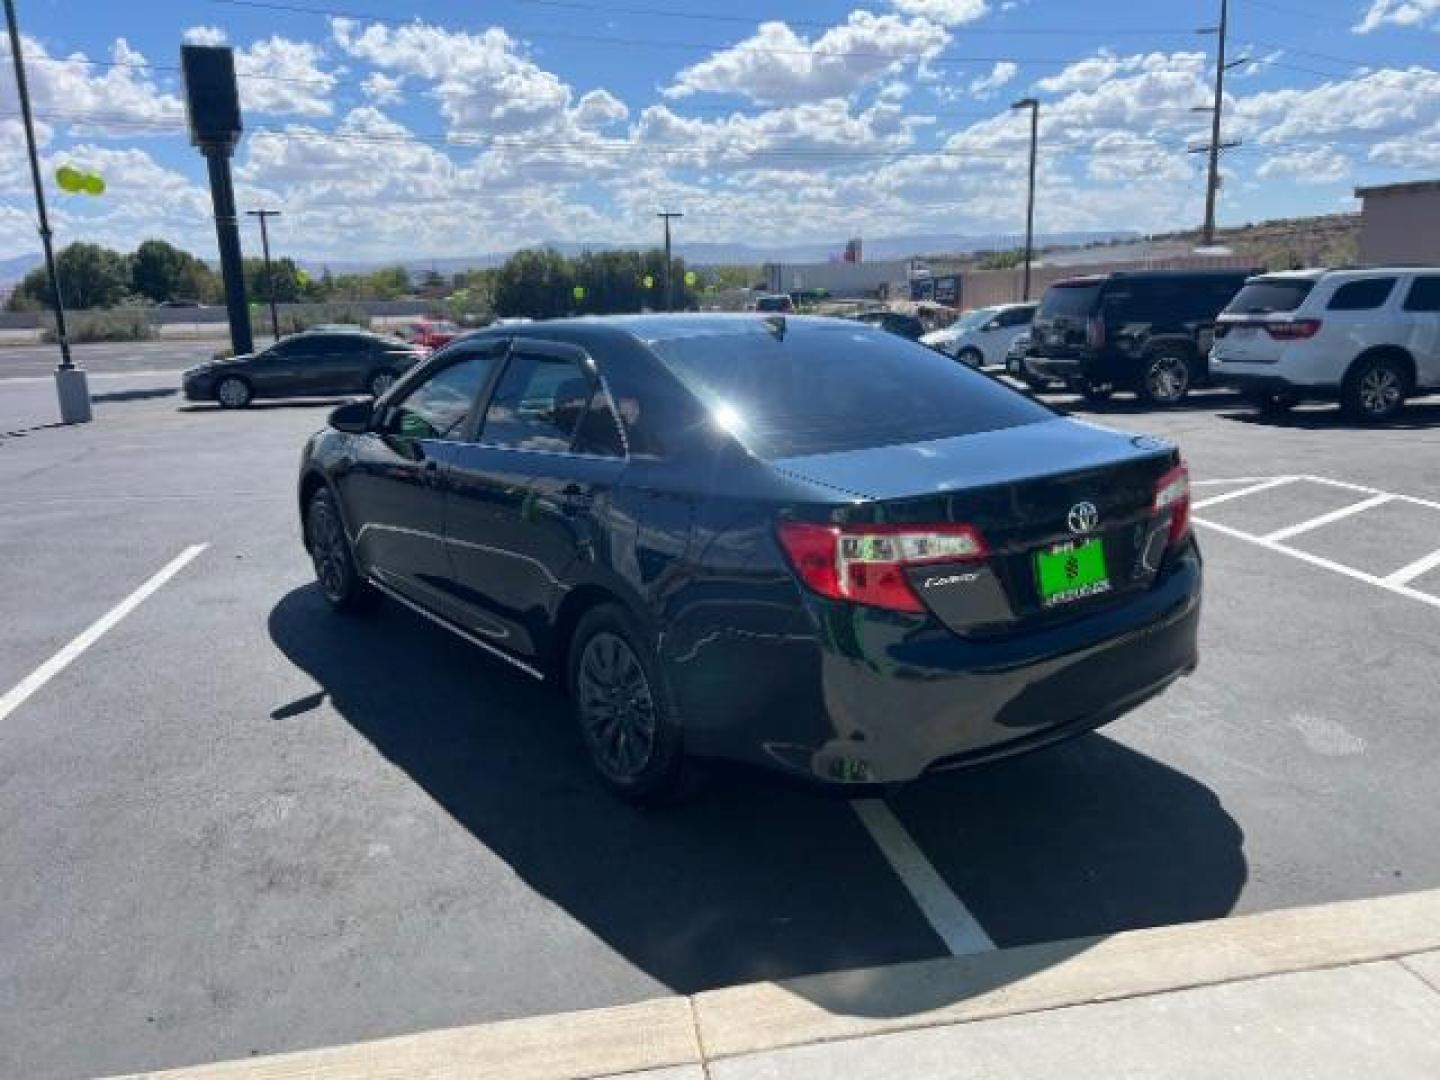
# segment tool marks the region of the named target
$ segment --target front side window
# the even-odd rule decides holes
[[[520,449],[559,452],[569,451],[581,420],[589,408],[594,388],[593,380],[576,359],[570,358],[518,353],[510,361],[487,410],[480,438],[486,444]]]
[[[1378,308],[1384,304],[1393,289],[1396,279],[1392,277],[1382,277],[1349,282],[1337,288],[1328,305],[1328,309],[1334,311],[1372,310]]]
[[[478,396],[498,361],[498,352],[472,354],[444,368],[413,389],[391,412],[387,428],[390,433],[405,438],[457,441],[462,437],[465,425]]]
[[[1404,310],[1414,312],[1440,312],[1440,276],[1423,276],[1415,279],[1405,300]]]

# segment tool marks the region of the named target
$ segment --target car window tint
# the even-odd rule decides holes
[[[1260,278],[1246,282],[1227,304],[1225,310],[1231,313],[1256,314],[1293,311],[1299,308],[1314,286],[1314,281],[1301,278],[1270,279]]]
[[[1382,277],[1349,282],[1337,288],[1328,305],[1328,310],[1368,310],[1377,308],[1384,304],[1395,284],[1396,279],[1392,277]]]
[[[1052,319],[1059,317],[1082,320],[1092,312],[1101,289],[1099,282],[1076,285],[1054,285],[1049,288],[1042,299],[1038,313],[1041,318]]]
[[[478,395],[498,362],[499,354],[494,352],[472,354],[444,368],[417,386],[393,409],[388,426],[389,432],[407,438],[455,441],[459,439]]]
[[[579,453],[616,457],[624,456],[625,448],[618,422],[611,408],[609,397],[597,388],[591,395],[588,406],[582,414],[574,439],[574,450]]]
[[[1404,309],[1408,311],[1423,312],[1440,312],[1440,276],[1422,276],[1415,279],[1405,300]]]
[[[660,340],[651,346],[661,359],[707,408],[716,421],[760,457],[777,458],[924,441],[1050,420],[1055,414],[1019,393],[928,348],[898,337],[859,329],[813,328],[781,335],[757,328]]]
[[[369,339],[356,336],[349,337],[337,336],[331,339],[329,351],[333,353],[353,356],[363,354],[369,351],[371,344]]]
[[[590,378],[576,360],[520,353],[513,356],[493,396],[485,417],[481,438],[483,443],[531,450],[568,451],[581,418],[588,408],[593,387]]]

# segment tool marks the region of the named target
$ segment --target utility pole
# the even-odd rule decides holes
[[[674,308],[672,286],[671,236],[671,219],[678,219],[684,216],[682,212],[664,211],[656,213],[658,217],[664,220],[664,254],[665,262],[663,272],[663,291],[665,310],[671,312]]]
[[[1033,258],[1033,237],[1038,137],[1038,118],[1039,100],[1032,97],[1020,100],[1012,104],[1012,109],[1030,109],[1030,133],[1028,190],[1022,300],[1029,301],[1031,293],[1031,269]]]
[[[1211,137],[1208,145],[1190,149],[1192,153],[1206,152],[1208,157],[1205,218],[1202,230],[1202,246],[1211,246],[1214,242],[1216,202],[1220,185],[1219,166],[1220,151],[1240,145],[1238,141],[1221,142],[1221,133],[1225,71],[1249,62],[1248,56],[1227,65],[1226,56],[1228,25],[1228,0],[1220,0],[1220,15],[1218,27],[1208,27],[1198,31],[1203,34],[1217,34],[1217,43],[1213,101],[1211,107],[1199,107],[1194,111],[1211,112]]]
[[[59,279],[55,262],[34,131],[17,16],[13,0],[4,0],[16,79],[16,87],[21,108],[38,217],[39,228],[53,303],[61,360],[55,372],[56,387],[62,422],[67,424],[89,422],[93,416],[86,372],[74,364],[71,356]]]
[[[274,280],[269,247],[267,222],[268,218],[281,216],[282,211],[262,208],[257,210],[247,210],[246,215],[258,218],[262,237],[262,245],[272,326],[272,336],[276,342],[280,339]]]

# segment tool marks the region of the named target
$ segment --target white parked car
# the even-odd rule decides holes
[[[1263,411],[1281,412],[1304,400],[1338,400],[1349,415],[1365,421],[1382,421],[1398,413],[1409,396],[1440,389],[1440,268],[1395,267],[1348,270],[1315,270],[1264,274],[1249,279],[1218,318],[1210,360],[1212,379],[1250,396]]]
[[[1027,333],[1038,303],[1007,304],[975,309],[963,315],[951,326],[921,336],[920,342],[973,367],[999,366],[1004,364],[1009,349],[1019,335]]]

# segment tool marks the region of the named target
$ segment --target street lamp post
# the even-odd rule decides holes
[[[1033,235],[1038,135],[1038,99],[1032,97],[1013,102],[1012,109],[1030,109],[1030,133],[1028,187],[1023,283],[1023,301],[1029,301],[1031,293],[1031,266],[1033,258]]]
[[[268,299],[272,324],[272,335],[275,341],[279,341],[278,318],[275,284],[268,241],[267,219],[281,216],[281,210],[262,209],[246,211],[247,216],[258,217],[262,238],[262,246],[267,285]]]
[[[665,311],[673,311],[674,307],[672,285],[671,240],[671,219],[678,219],[684,216],[682,212],[663,211],[656,214],[664,221],[664,254],[665,262],[663,270],[663,292]]]
[[[54,255],[35,138],[18,22],[13,0],[4,0],[15,72],[17,93],[21,108],[38,217],[39,229],[52,297],[61,358],[55,372],[57,394],[62,423],[87,423],[93,416],[87,376],[84,369],[75,365],[71,357],[59,280]]]

